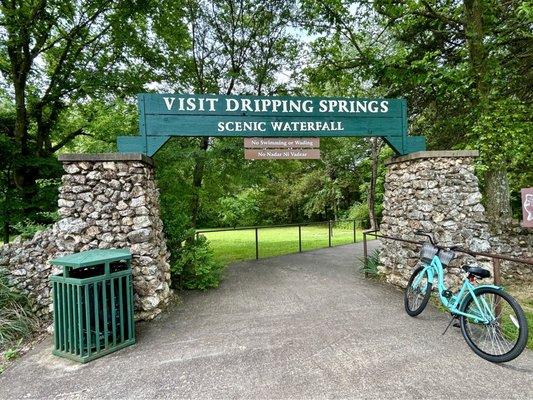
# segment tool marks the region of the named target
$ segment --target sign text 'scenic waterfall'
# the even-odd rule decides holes
[[[118,139],[119,152],[141,152],[151,157],[171,136],[203,136],[222,137],[229,136],[252,137],[327,137],[380,136],[399,154],[406,154],[411,152],[425,150],[425,139],[420,136],[411,137],[407,135],[407,108],[406,101],[402,99],[368,99],[300,97],[229,96],[217,95],[162,94],[139,94],[138,99],[140,136],[123,136]]]

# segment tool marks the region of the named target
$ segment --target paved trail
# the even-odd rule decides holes
[[[138,325],[138,344],[85,365],[81,365],[52,356],[50,339],[44,342],[0,376],[0,399],[33,398],[156,398],[231,399],[414,398],[533,398],[533,352],[529,351],[508,365],[495,365],[481,359],[469,350],[458,329],[452,327],[446,337],[441,335],[449,319],[431,306],[418,319],[407,316],[403,310],[402,293],[394,288],[364,279],[356,266],[362,251],[358,244],[235,264],[227,270],[226,278],[219,289],[205,292],[189,292],[182,295],[182,303],[157,321]]]

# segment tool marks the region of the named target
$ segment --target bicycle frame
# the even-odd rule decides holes
[[[444,269],[438,255],[435,255],[429,265],[424,262],[424,269],[416,278],[412,284],[413,288],[417,288],[422,278],[427,274],[428,279],[428,283],[433,283],[436,276],[437,278],[437,286],[439,298],[442,304],[454,315],[461,315],[472,319],[477,323],[483,323],[487,324],[495,319],[492,309],[483,298],[478,298],[475,294],[475,290],[481,287],[491,287],[497,289],[502,288],[492,285],[473,286],[468,279],[464,279],[463,283],[458,293],[447,299],[443,294],[447,289],[444,282]],[[461,306],[463,301],[468,294],[471,295],[480,314],[472,314],[461,311]]]

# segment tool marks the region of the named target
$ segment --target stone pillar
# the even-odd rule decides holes
[[[133,255],[133,268],[136,317],[140,319],[151,319],[160,313],[169,300],[171,293],[169,288],[170,278],[169,254],[166,247],[159,207],[159,195],[154,178],[153,160],[141,154],[113,154],[66,154],[58,156],[66,172],[62,179],[59,197],[59,214],[61,219],[56,225],[58,236],[57,244],[59,253],[72,253],[91,249],[130,248]]]
[[[410,154],[387,161],[382,223],[380,229],[380,234],[412,240],[424,240],[424,238],[413,234],[416,229],[432,232],[439,244],[446,245],[457,244],[474,251],[490,251],[489,234],[477,178],[474,173],[474,161],[478,151],[424,151]],[[386,274],[388,282],[405,287],[414,267],[418,262],[419,252],[417,246],[390,240],[382,240],[383,244],[380,257],[381,271]],[[448,284],[457,283],[461,265],[472,261],[471,257],[460,255],[453,261],[447,275]],[[485,267],[491,268],[489,263],[483,263]]]

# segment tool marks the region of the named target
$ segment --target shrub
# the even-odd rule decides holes
[[[229,226],[233,227],[240,226],[249,226],[257,224],[260,220],[260,210],[257,204],[257,198],[261,192],[256,189],[245,189],[236,196],[220,198],[218,202],[219,204],[219,215],[222,226]]]
[[[365,266],[364,259],[359,259],[362,263],[361,271],[365,273],[367,276],[372,277],[378,277],[380,274],[378,270],[379,264],[380,266],[379,259],[381,251],[378,249],[374,249],[374,251],[368,256],[368,260],[366,265]]]
[[[13,227],[24,240],[32,238],[37,232],[45,230],[47,227],[47,225],[37,223],[28,219],[23,220],[23,221],[13,224]]]
[[[0,274],[0,351],[3,351],[9,347],[15,345],[21,341],[30,338],[38,326],[38,320],[33,316],[28,299],[23,295],[14,291],[8,284],[7,278],[2,274]]]
[[[369,219],[369,214],[368,207],[366,203],[357,203],[352,205],[348,211],[347,219],[356,220],[359,228],[365,228],[363,229],[369,228],[370,224]]]
[[[190,238],[182,245],[177,259],[171,266],[171,270],[173,282],[180,282],[182,287],[189,289],[198,289],[203,290],[218,286],[220,281],[223,269],[223,265],[215,261],[213,251],[210,247],[206,238],[200,235],[196,238]]]

